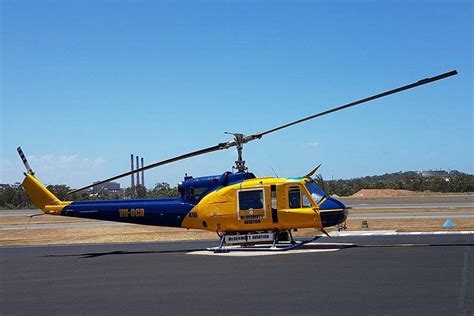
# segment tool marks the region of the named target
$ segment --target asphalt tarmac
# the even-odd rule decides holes
[[[0,315],[63,315],[80,314],[95,315],[156,314],[255,314],[382,315],[474,315],[474,234],[450,234],[445,235],[357,236],[322,238],[317,243],[351,243],[345,247],[325,244],[317,247],[339,249],[331,252],[310,252],[290,253],[272,256],[233,257],[206,255],[189,255],[192,251],[214,246],[215,242],[176,242],[162,243],[0,248]]]

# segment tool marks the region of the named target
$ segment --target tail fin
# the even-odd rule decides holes
[[[25,178],[22,184],[24,188],[28,195],[36,206],[46,212],[47,208],[46,206],[58,206],[62,204],[62,202],[32,175],[28,173],[25,173]]]
[[[62,202],[34,177],[34,172],[30,167],[26,158],[23,152],[19,146],[17,150],[27,170],[25,174],[25,178],[22,185],[36,207],[40,208],[43,212],[51,214],[60,214],[62,209],[66,205],[72,202]]]

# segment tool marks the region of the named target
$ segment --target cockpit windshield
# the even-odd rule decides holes
[[[319,204],[319,203],[327,194],[313,181],[306,183],[306,186],[315,202]]]

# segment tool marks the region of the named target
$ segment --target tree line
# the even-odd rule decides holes
[[[362,189],[398,189],[422,192],[424,191],[448,193],[474,192],[474,175],[467,174],[456,171],[452,171],[447,175],[443,177],[437,176],[422,176],[419,172],[410,171],[408,172],[388,173],[383,175],[362,177],[346,180],[325,180],[319,175],[316,180],[326,193],[331,195],[336,194],[340,196],[349,196],[356,193]]]
[[[401,189],[414,191],[449,192],[474,192],[474,176],[456,171],[450,172],[446,177],[430,176],[429,177],[423,176],[417,172],[409,171],[411,172],[400,172],[374,176],[370,176],[345,180],[324,180],[321,176],[317,176],[316,180],[326,193],[331,195],[336,194],[340,196],[348,196],[357,192],[362,189]],[[153,189],[148,189],[140,185],[133,189],[128,188],[115,192],[111,192],[104,190],[96,194],[92,194],[86,191],[70,195],[66,194],[73,189],[66,185],[50,185],[46,187],[61,200],[99,200],[118,199],[137,198],[141,199],[148,198],[167,198],[180,196],[177,187],[172,187],[166,182],[156,183]],[[5,209],[32,208],[35,207],[29,198],[21,185],[17,183],[12,185],[8,184],[0,184],[0,208]]]
[[[171,187],[168,183],[163,182],[157,183],[153,189],[148,189],[141,185],[136,186],[134,189],[128,188],[115,192],[111,192],[104,190],[95,195],[87,191],[68,195],[67,193],[74,189],[66,185],[48,185],[47,189],[53,193],[58,199],[65,201],[94,200],[130,199],[131,198],[143,199],[148,198],[168,198],[181,196],[180,195],[177,187]],[[9,184],[0,184],[0,209],[11,209],[34,208],[35,207],[23,188],[19,183],[11,185]]]

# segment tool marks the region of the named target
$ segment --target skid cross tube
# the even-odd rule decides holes
[[[313,238],[299,241],[295,241],[292,236],[290,231],[288,231],[289,235],[291,239],[289,243],[281,243],[278,238],[278,232],[274,230],[274,236],[273,240],[270,245],[264,246],[263,244],[259,245],[256,245],[253,243],[248,244],[244,243],[239,246],[231,247],[226,247],[225,236],[230,234],[225,233],[220,237],[219,246],[215,247],[207,248],[207,250],[216,253],[243,252],[254,251],[285,251],[297,249],[307,244],[316,240],[322,236],[316,236]]]

